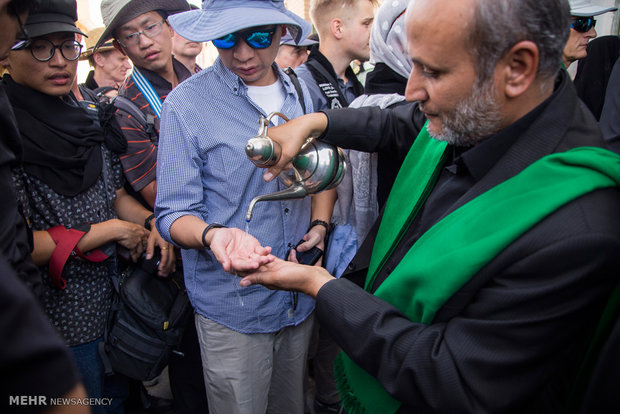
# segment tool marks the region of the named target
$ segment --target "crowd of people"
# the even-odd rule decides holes
[[[204,0],[199,8],[182,0],[101,0],[102,27],[85,32],[78,25],[77,0],[0,0],[0,59],[7,71],[0,86],[0,185],[5,194],[1,224],[0,375],[4,412],[107,413],[161,412],[166,413],[561,413],[617,412],[620,398],[612,389],[620,373],[617,361],[620,243],[620,117],[620,65],[617,34],[596,42],[595,17],[618,10],[584,0],[515,1],[505,0],[311,0],[311,23],[287,9],[283,0]],[[123,257],[134,262],[159,258],[152,277],[180,277],[194,312],[163,374],[171,392],[170,405],[156,405],[142,382],[109,371],[104,353],[106,325],[117,294],[112,283]],[[252,198],[287,188],[277,176],[286,170],[309,136],[346,150],[348,166],[340,186],[308,197],[256,204],[251,222],[245,216]],[[282,148],[278,159],[264,171],[248,160],[245,143],[256,134],[258,118],[272,114],[268,136]],[[196,63],[205,42],[212,42],[219,56],[204,69]],[[317,247],[323,254],[315,265],[299,264],[298,257]],[[77,83],[78,60],[87,60],[92,68],[84,84]],[[363,78],[353,70],[352,61],[373,65]],[[567,69],[574,63],[580,65],[574,83]]]

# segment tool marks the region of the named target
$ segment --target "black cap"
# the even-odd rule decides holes
[[[70,32],[83,34],[77,27],[75,23],[77,20],[77,4],[76,0],[39,0],[39,5],[29,15],[25,25],[27,32],[30,37],[36,37],[58,32]]]

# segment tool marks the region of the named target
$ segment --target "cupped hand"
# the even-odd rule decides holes
[[[256,238],[245,232],[236,228],[218,228],[210,230],[213,232],[209,246],[218,261],[226,272],[233,273],[243,273],[257,269],[262,265],[266,264],[274,260],[274,256],[270,255],[271,247],[263,247]]]

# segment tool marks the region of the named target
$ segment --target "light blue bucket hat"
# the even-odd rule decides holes
[[[288,32],[281,38],[280,45],[298,46],[301,47],[306,47],[314,45],[319,43],[318,41],[307,38],[302,39],[298,44],[296,41]]]
[[[206,42],[243,29],[251,27],[275,24],[283,24],[287,26],[288,31],[297,42],[306,38],[310,33],[312,28],[310,23],[294,13],[286,9],[283,0],[203,0],[202,9],[180,13],[169,17],[169,22],[175,31],[181,36],[191,41],[200,42]]]

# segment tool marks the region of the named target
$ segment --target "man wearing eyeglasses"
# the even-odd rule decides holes
[[[173,88],[192,74],[181,63],[172,57],[172,39],[174,32],[166,20],[168,14],[190,9],[186,0],[102,0],[101,5],[101,13],[106,27],[95,47],[95,51],[106,42],[113,38],[115,47],[130,58],[135,69],[125,83],[119,90],[119,95],[131,100],[144,114],[149,120],[148,126],[143,124],[125,110],[119,108],[116,117],[128,144],[126,152],[121,157],[125,175],[131,190],[146,205],[153,209],[156,193],[156,163],[161,103]],[[153,94],[146,93],[139,88],[140,82],[136,83],[136,78],[140,74],[153,89]]]
[[[617,7],[604,7],[586,0],[570,0],[571,16],[571,28],[569,38],[563,51],[563,63],[566,69],[576,60],[583,59],[587,56],[587,46],[589,41],[597,36],[595,28],[596,21],[594,17],[609,12],[616,11]]]
[[[303,96],[299,94],[293,81],[275,63],[281,37],[288,32],[298,41],[307,37],[311,28],[310,24],[285,8],[283,0],[206,0],[200,9],[174,15],[169,20],[175,31],[188,40],[199,42],[212,41],[219,55],[212,66],[194,75],[170,93],[163,106],[161,139],[158,155],[158,192],[156,204],[157,225],[170,240],[183,247],[183,265],[189,296],[196,312],[195,319],[202,351],[204,373],[210,411],[230,413],[304,413],[303,376],[312,324],[314,303],[308,296],[285,292],[271,292],[265,289],[242,289],[233,273],[255,267],[266,260],[265,251],[245,242],[253,239],[242,230],[246,225],[245,215],[251,200],[256,196],[283,190],[282,184],[264,182],[259,170],[247,158],[244,145],[257,133],[259,117],[275,112],[294,118],[313,110],[310,95],[304,83],[297,84]],[[273,247],[272,253],[284,259],[288,251],[302,240],[299,251],[323,244],[332,208],[321,193],[309,199],[271,201],[258,204],[248,228],[250,234]],[[285,122],[277,116],[271,119],[274,124]],[[247,248],[252,252],[238,257]],[[295,260],[297,255],[291,252],[290,259]]]
[[[186,0],[103,0],[100,5],[105,29],[94,50],[112,38],[115,47],[130,58],[135,68],[119,91],[119,96],[127,98],[145,115],[146,125],[125,109],[117,109],[116,117],[127,143],[127,150],[120,156],[127,182],[126,189],[151,210],[154,206],[157,190],[156,170],[161,110],[161,104],[172,89],[193,74],[173,56],[173,31],[167,20],[168,15],[191,9]],[[173,355],[169,367],[173,403],[177,412],[206,412],[205,392],[200,369],[200,353],[193,323],[187,325],[180,349],[184,356]]]

